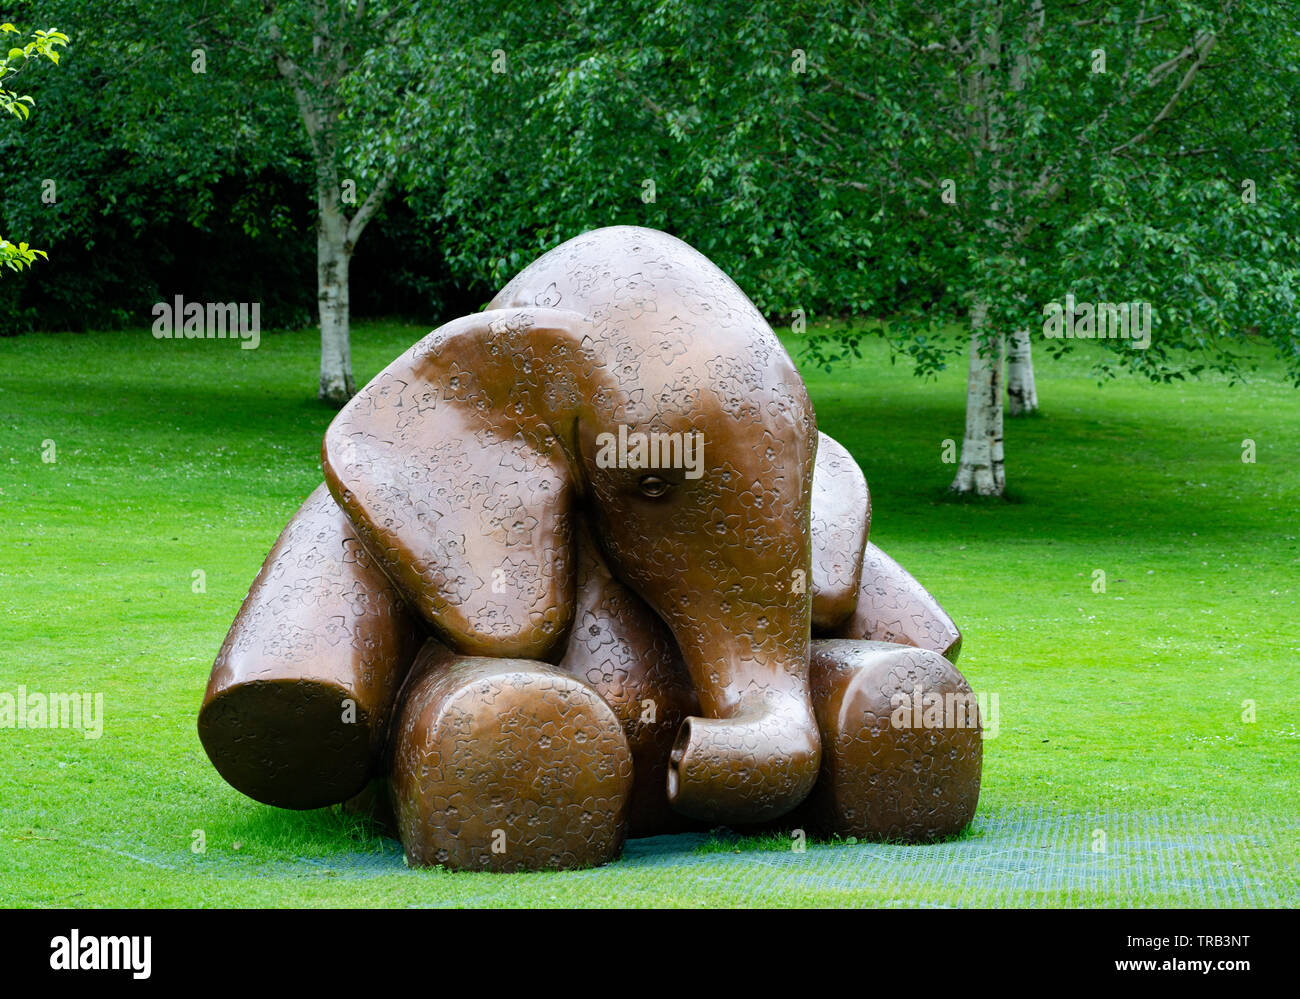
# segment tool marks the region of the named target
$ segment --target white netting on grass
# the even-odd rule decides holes
[[[213,851],[201,858],[185,852],[153,857],[142,844],[82,844],[169,872],[222,882],[250,878],[339,883],[336,904],[389,904],[423,906],[779,906],[783,905],[872,906],[1294,907],[1300,904],[1300,818],[1250,814],[1210,815],[1182,811],[1062,813],[1040,808],[991,811],[979,815],[962,839],[922,846],[869,843],[808,843],[802,853],[784,846],[784,840],[745,841],[728,834],[687,834],[629,841],[620,860],[598,869],[513,876],[485,874],[457,875],[408,869],[396,841],[376,840],[372,849],[287,861],[262,861]],[[192,904],[205,904],[206,891],[196,882]]]

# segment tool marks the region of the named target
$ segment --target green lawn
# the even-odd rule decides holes
[[[874,539],[928,585],[965,631],[960,667],[976,690],[998,695],[998,734],[987,741],[980,814],[962,839],[926,848],[829,842],[796,854],[782,841],[693,836],[634,843],[622,861],[596,871],[505,876],[406,870],[396,847],[333,811],[293,814],[250,801],[223,783],[199,747],[194,720],[212,660],[254,574],[285,521],[319,480],[319,440],[332,414],[312,400],[318,359],[314,332],[264,334],[259,350],[240,350],[237,341],[160,341],[140,332],[0,338],[0,690],[103,692],[105,727],[98,741],[65,729],[0,729],[0,904],[65,906],[574,904],[1192,905],[1300,903],[1300,518],[1300,397],[1268,364],[1243,387],[1215,381],[1157,386],[1124,378],[1099,388],[1085,353],[1038,364],[1044,417],[1007,423],[1009,504],[952,503],[943,494],[954,468],[941,462],[942,441],[962,438],[964,369],[926,383],[891,365],[877,340],[852,367],[807,376],[821,426],[856,454],[873,489]],[[358,382],[366,381],[426,329],[368,323],[353,330]],[[1257,463],[1242,463],[1243,439],[1255,441]],[[1105,570],[1105,593],[1093,592],[1094,570]],[[193,593],[195,570],[202,570],[207,592]]]

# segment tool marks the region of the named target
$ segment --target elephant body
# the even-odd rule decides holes
[[[819,431],[803,382],[771,328],[735,284],[703,256],[665,233],[619,226],[587,233],[549,252],[514,278],[482,313],[447,324],[424,338],[365,387],[332,422],[321,448],[329,497],[317,490],[276,545],[219,654],[199,721],[205,748],[225,778],[249,795],[288,807],[312,807],[355,794],[370,772],[387,774],[397,826],[411,862],[497,870],[587,864],[613,857],[624,838],[712,822],[748,826],[799,816],[824,831],[924,838],[958,830],[974,813],[979,771],[978,721],[961,729],[878,728],[879,699],[898,676],[925,676],[949,693],[970,692],[954,666],[961,635],[917,581],[869,542],[870,500],[862,470],[844,449]],[[903,760],[927,760],[932,782],[880,776]]]

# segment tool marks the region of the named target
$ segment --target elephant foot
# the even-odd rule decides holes
[[[853,640],[814,641],[811,660],[813,701],[822,739],[822,760],[819,781],[798,815],[817,833],[923,843],[958,833],[972,820],[977,806],[982,766],[981,722],[972,689],[955,667],[935,651],[882,642]]]
[[[240,792],[267,804],[294,809],[318,808],[342,802],[362,789],[379,768],[393,704],[408,669],[423,642],[423,629],[360,543],[356,533],[323,485],[303,503],[269,553],[215,660],[197,723],[202,746],[220,775]]]
[[[222,777],[231,785],[256,800],[290,809],[312,809],[344,801],[364,786],[370,774],[376,741],[373,720],[357,705],[349,688],[325,681],[304,679],[280,679],[240,683],[220,692],[205,704],[199,716],[199,734],[205,751]]]
[[[416,660],[392,734],[391,789],[397,828],[410,866],[441,865],[451,870],[508,871],[579,868],[604,864],[618,856],[626,836],[634,762],[617,715],[588,684],[552,666],[530,660],[459,656],[431,641]]]

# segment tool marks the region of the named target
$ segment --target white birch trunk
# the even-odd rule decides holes
[[[351,250],[348,240],[348,224],[331,197],[322,197],[320,206],[321,216],[318,226],[318,308],[321,333],[321,361],[318,399],[334,405],[342,406],[356,393],[351,363],[349,317],[349,269]]]
[[[1031,414],[1038,411],[1038,404],[1033,366],[1030,333],[1028,329],[1019,329],[1012,334],[1007,352],[1007,416],[1017,416]]]
[[[1003,371],[1004,337],[1000,330],[990,330],[987,322],[989,303],[981,297],[973,301],[970,316],[971,335],[965,429],[957,473],[949,489],[955,493],[1002,496],[1005,485],[1003,445]],[[978,159],[990,161],[989,180],[991,203],[1007,192],[1007,181],[1001,170],[1001,134],[1004,115],[998,99],[1001,56],[1002,9],[996,6],[992,24],[987,26],[972,12],[972,27],[978,46],[975,70],[968,75],[967,98],[970,107],[969,130]],[[1006,242],[1005,227],[999,218],[986,219],[992,243]]]
[[[988,307],[982,302],[977,302],[971,312],[971,343],[966,414],[966,425],[957,474],[950,488],[954,492],[1002,496],[1005,486],[1003,447],[1003,337],[987,330],[985,322]],[[990,349],[980,350],[987,340]]]

